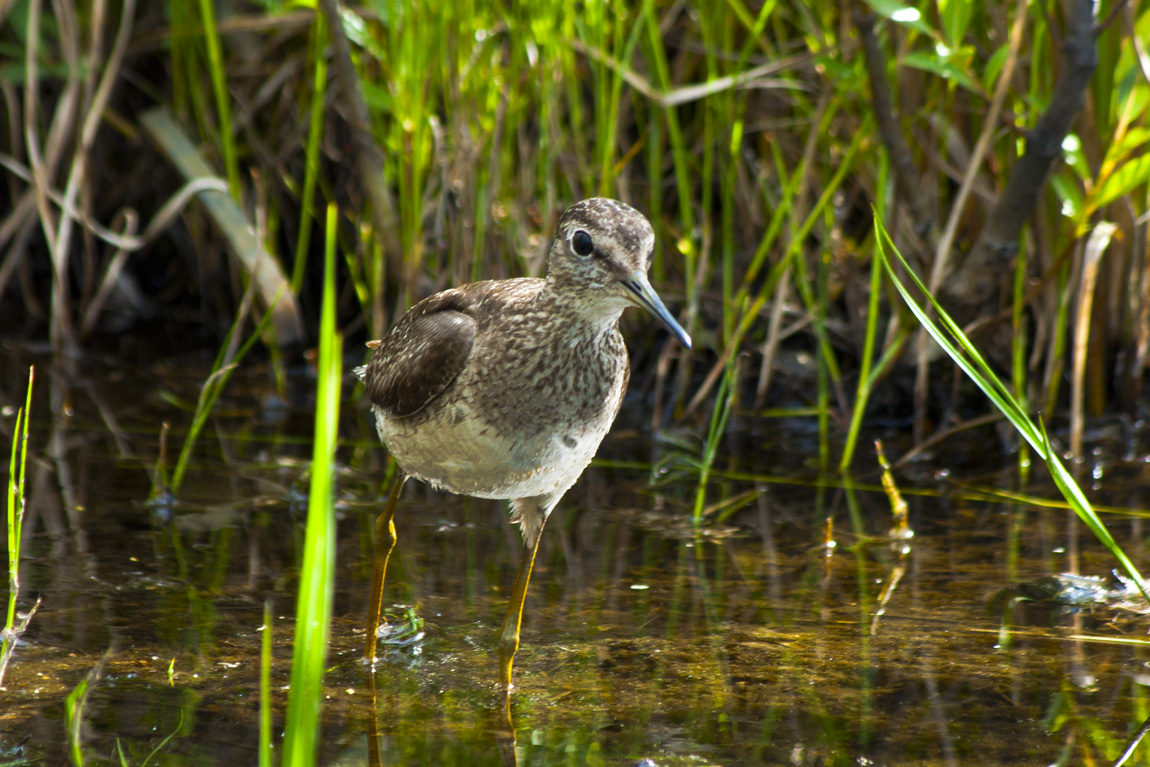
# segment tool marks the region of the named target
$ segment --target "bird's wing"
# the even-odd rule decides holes
[[[382,341],[371,357],[364,378],[365,389],[370,402],[389,417],[405,417],[419,412],[447,388],[465,366],[473,346],[477,323],[472,313],[473,303],[465,292],[450,290],[429,297],[412,308],[395,326]]]

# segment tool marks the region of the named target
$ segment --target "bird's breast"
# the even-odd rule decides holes
[[[595,454],[617,413],[626,381],[627,357],[620,337],[614,345],[609,337],[606,348],[555,347],[544,349],[526,345],[496,354],[477,343],[469,364],[452,385],[451,394],[414,417],[393,419],[377,412],[377,425],[382,439],[406,473],[453,492],[489,498],[515,498],[562,493],[574,483]]]

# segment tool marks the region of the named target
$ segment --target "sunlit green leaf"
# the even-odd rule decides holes
[[[1135,115],[1144,113],[1150,97],[1150,89],[1143,78],[1141,67],[1131,62],[1117,78],[1117,82],[1114,92],[1113,106],[1117,114],[1125,113],[1129,115]]]
[[[976,4],[967,0],[940,0],[939,7],[945,39],[949,42],[952,47],[957,47],[961,44],[974,12]]]
[[[1129,193],[1150,180],[1150,152],[1122,165],[1100,185],[1090,201],[1091,210],[1100,208]]]
[[[1133,153],[1141,150],[1150,145],[1150,128],[1135,127],[1130,129],[1122,136],[1120,140],[1111,145],[1106,156],[1106,162],[1116,165]]]
[[[970,78],[963,70],[953,64],[949,58],[941,58],[935,55],[920,53],[911,53],[902,60],[904,65],[923,70],[952,81],[966,89],[979,94],[983,92]]]
[[[367,81],[362,81],[362,87],[365,103],[373,109],[384,113],[388,113],[392,111],[394,103],[391,93],[386,89],[375,83]]]
[[[989,58],[983,70],[982,81],[984,89],[988,92],[992,91],[1009,55],[1010,51],[1009,46],[1004,44],[997,49]]]
[[[921,13],[913,6],[892,0],[866,0],[867,4],[878,14],[898,23],[915,29],[930,36],[937,36],[936,32],[923,21]]]

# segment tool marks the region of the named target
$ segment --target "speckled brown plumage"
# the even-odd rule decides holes
[[[382,439],[407,474],[456,493],[512,500],[526,540],[531,542],[557,501],[582,473],[617,414],[629,376],[628,357],[617,323],[624,308],[635,303],[635,292],[623,283],[648,270],[654,238],[649,222],[633,208],[615,201],[598,198],[577,203],[562,216],[549,257],[547,278],[478,282],[438,293],[415,305],[393,328],[374,351],[363,378]],[[594,248],[587,256],[576,253],[571,241],[577,232],[589,234]]]
[[[624,309],[635,304],[649,310],[687,346],[690,339],[662,304],[646,278],[655,236],[644,215],[620,202],[596,197],[573,205],[561,217],[549,255],[547,278],[477,282],[438,293],[413,306],[380,342],[361,374],[381,438],[405,474],[452,492],[512,501],[513,519],[521,524],[525,545],[524,560],[505,622],[501,657],[508,685],[511,659],[517,646],[523,595],[543,524],[558,501],[583,472],[617,415],[629,377],[628,354],[617,325]],[[384,567],[394,539],[393,531],[382,558]],[[381,527],[377,524],[377,565],[379,559]]]

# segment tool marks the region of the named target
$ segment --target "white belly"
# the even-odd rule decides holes
[[[450,492],[486,498],[511,499],[562,494],[575,482],[593,457],[611,423],[605,423],[598,429],[569,428],[557,433],[538,433],[513,441],[500,434],[498,430],[475,417],[466,405],[457,404],[428,418],[388,419],[376,411],[377,426],[381,439],[406,473]]]

